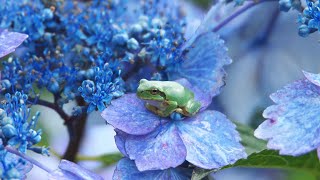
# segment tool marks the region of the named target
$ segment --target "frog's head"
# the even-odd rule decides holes
[[[145,79],[141,79],[137,90],[137,96],[141,99],[146,100],[163,101],[164,101],[166,97],[162,87],[160,81],[149,81]]]

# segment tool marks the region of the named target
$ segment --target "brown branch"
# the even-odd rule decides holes
[[[83,137],[85,133],[85,127],[87,119],[87,113],[82,113],[81,115],[77,116],[73,116],[65,123],[68,129],[69,135],[70,140],[66,150],[63,156],[63,159],[66,159],[70,161],[74,161],[76,160],[76,156],[79,150],[82,140]],[[78,105],[82,106],[86,104],[85,103],[81,97],[80,97],[76,99]]]
[[[34,98],[29,98],[29,102],[30,101],[38,105],[39,105],[50,108],[57,112],[60,116],[65,122],[69,120],[70,118],[70,116],[64,112],[62,108],[56,103],[52,103],[41,99],[39,97],[38,99]]]

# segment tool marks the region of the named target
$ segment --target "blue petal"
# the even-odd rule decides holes
[[[153,179],[166,180],[187,180],[191,178],[192,170],[183,168],[172,168],[165,170],[158,170],[146,171],[140,172],[137,168],[134,162],[127,158],[122,158],[118,163],[113,176],[113,180],[149,180]]]
[[[0,29],[0,58],[14,51],[28,36],[29,35],[13,32],[9,32],[6,30],[4,30]]]
[[[255,131],[255,136],[261,139],[268,140],[267,148],[271,149],[280,150],[280,154],[292,155],[296,156],[313,150],[320,146],[320,95],[320,87],[312,83],[306,79],[295,81],[295,82],[286,86],[282,89],[271,95],[273,101],[278,104],[269,107],[264,111],[263,116],[268,119],[261,124]]]
[[[310,73],[303,71],[304,74],[307,79],[312,83],[318,86],[320,86],[320,74],[316,74]]]
[[[185,55],[183,52],[183,61],[176,68],[168,70],[168,74],[169,80],[175,80],[181,78],[185,78],[192,84],[199,87],[203,91],[208,92],[212,97],[220,93],[220,88],[225,85],[224,78],[226,74],[223,68],[224,65],[228,65],[232,62],[227,53],[227,49],[224,44],[224,41],[219,38],[215,33],[209,32],[210,33],[200,34],[190,46],[186,48]]]
[[[175,125],[171,123],[167,123],[160,126],[153,132],[147,135],[137,136],[129,136],[126,140],[125,147],[130,159],[135,160],[136,166],[140,171],[151,170],[160,170],[167,169],[172,167],[176,167],[184,162],[186,157],[187,152],[182,140],[178,134],[178,130],[176,129]]]
[[[49,174],[49,179],[64,179],[77,180],[81,179],[92,180],[102,180],[104,179],[100,176],[78,165],[74,163],[63,159],[60,163],[59,165],[59,169],[54,171],[53,172]]]
[[[122,154],[127,157],[128,157],[128,156],[125,149],[125,143],[128,136],[129,135],[117,129],[115,129],[116,133],[115,137],[113,138],[115,138],[115,142],[117,146],[117,147]]]
[[[186,79],[182,78],[175,81],[186,87],[193,92],[195,96],[195,100],[199,101],[201,104],[201,110],[203,110],[205,109],[211,104],[212,100],[212,99],[208,93],[201,90],[195,86],[192,86],[190,82]]]
[[[226,165],[232,164],[238,160],[242,158],[246,158],[246,154],[244,149],[240,143],[239,144],[240,139],[239,135],[235,129],[235,125],[231,121],[226,118],[224,114],[216,111],[204,111],[193,117],[178,122],[177,126],[180,132],[179,134],[183,141],[187,149],[187,156],[186,160],[195,165],[202,168],[209,169],[220,168]]]
[[[143,101],[137,98],[136,94],[126,94],[119,98],[112,101],[110,105],[102,112],[101,116],[110,124],[116,128],[129,134],[136,135],[141,135],[146,134],[152,132],[155,128],[159,126],[161,118],[147,110],[145,106]]]

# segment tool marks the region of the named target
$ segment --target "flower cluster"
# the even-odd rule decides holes
[[[12,147],[16,149],[21,153],[25,154],[27,150],[31,150],[31,151],[45,155],[49,155],[49,152],[47,148],[33,146],[41,142],[41,130],[35,130],[38,119],[40,115],[38,111],[34,116],[30,117],[30,110],[27,105],[28,99],[27,95],[17,91],[14,95],[6,94],[5,98],[5,102],[0,110],[0,125],[1,131],[0,135],[1,139],[0,151],[0,159],[2,166],[1,178],[23,178],[27,172],[29,172],[32,166],[23,159],[6,151],[6,147]]]
[[[312,2],[307,0],[307,6],[299,17],[298,23],[299,21],[300,25],[299,30],[299,35],[303,37],[305,37],[312,33],[313,33],[320,30],[320,6],[319,1]]]
[[[114,75],[112,70],[110,70],[109,64],[105,64],[101,69],[97,66],[94,71],[95,78],[94,76],[94,81],[90,80],[84,80],[78,90],[83,98],[89,105],[87,111],[88,113],[91,112],[97,108],[100,110],[98,111],[103,111],[105,108],[111,101],[114,97],[119,97],[123,95],[123,91],[122,87],[123,82],[121,78],[119,77],[120,73],[118,69],[118,74]],[[115,78],[113,77],[116,76]]]
[[[268,140],[268,148],[278,150],[280,150],[280,154],[283,154],[297,156],[314,150],[320,147],[320,138],[319,134],[320,130],[319,116],[320,80],[320,75],[304,72],[305,78],[297,81],[284,87],[284,88],[271,95],[271,99],[277,104],[267,108],[262,115],[268,119],[258,127],[255,132],[255,136],[262,139]]]
[[[292,9],[299,10],[300,10],[301,6],[301,1],[299,0],[279,0],[279,4],[281,12],[282,11],[287,12]]]

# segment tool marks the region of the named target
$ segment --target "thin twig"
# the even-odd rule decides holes
[[[256,5],[260,4],[264,2],[274,2],[277,0],[262,0],[258,1],[252,1],[248,3],[242,7],[237,11],[230,16],[228,17],[214,28],[212,31],[215,32],[219,31],[220,29],[229,23],[234,19],[245,12],[249,9],[250,9]]]

